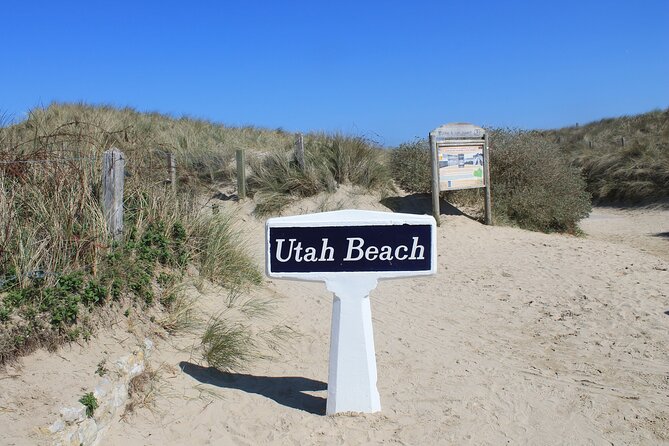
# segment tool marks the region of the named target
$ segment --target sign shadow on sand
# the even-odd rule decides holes
[[[390,209],[394,212],[416,214],[421,215],[432,214],[432,199],[430,194],[415,193],[401,197],[388,197],[380,200],[380,203]],[[476,221],[481,221],[463,212],[440,197],[440,215],[459,216],[464,216]]]
[[[249,393],[261,395],[287,407],[305,411],[312,414],[324,415],[326,407],[326,398],[312,395],[304,392],[327,390],[327,383],[302,377],[280,377],[258,376],[245,374],[222,372],[212,367],[205,367],[188,362],[182,361],[179,365],[182,371],[201,383],[213,385],[223,388],[236,389]]]

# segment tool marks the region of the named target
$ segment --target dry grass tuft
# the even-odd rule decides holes
[[[165,306],[167,311],[164,317],[158,321],[158,324],[170,334],[174,334],[184,332],[192,332],[200,326],[195,307],[197,302],[195,298],[187,296],[184,290],[184,285],[180,284],[166,291],[166,295],[169,296],[169,303]]]
[[[128,385],[128,399],[124,411],[121,416],[122,421],[139,409],[145,409],[152,410],[155,405],[156,396],[158,391],[160,375],[159,370],[153,370],[148,364],[146,369],[140,374],[131,379]]]
[[[218,369],[227,371],[239,369],[261,356],[257,348],[251,329],[246,325],[228,319],[222,313],[210,319],[201,340],[202,357],[207,364]]]

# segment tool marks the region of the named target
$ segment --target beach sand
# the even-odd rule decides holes
[[[258,359],[241,372],[223,373],[200,364],[191,347],[199,341],[194,333],[166,339],[157,338],[151,364],[158,373],[151,402],[113,423],[98,444],[123,446],[205,444],[257,445],[458,444],[579,444],[669,444],[669,264],[669,211],[617,211],[597,208],[582,226],[587,235],[581,237],[535,233],[515,228],[485,226],[450,208],[438,229],[438,275],[431,277],[382,281],[370,295],[382,410],[378,413],[325,415],[332,296],[321,283],[273,280],[251,291],[257,297],[275,300],[275,319],[297,332],[272,359]],[[122,345],[109,339],[80,347],[63,347],[56,355],[39,352],[21,360],[21,366],[0,373],[0,444],[49,444],[42,430],[54,420],[63,405],[70,405],[95,382],[94,369],[103,352],[112,357]],[[377,198],[349,192],[337,197],[301,203],[289,210],[293,213],[310,212],[330,206],[389,211]],[[247,215],[242,227],[252,254],[261,266],[264,258],[263,222]],[[205,314],[215,313],[224,306],[225,292],[212,288],[197,297]],[[410,201],[400,197],[389,203],[411,210]],[[233,212],[247,214],[250,206],[230,203]],[[117,327],[116,338],[124,332]]]

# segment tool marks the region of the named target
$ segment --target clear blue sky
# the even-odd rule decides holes
[[[31,107],[58,101],[75,101],[133,107],[141,110],[204,118],[231,125],[252,125],[296,131],[327,130],[365,135],[389,146],[424,135],[440,124],[457,120],[486,125],[532,128],[550,128],[669,107],[669,1],[471,1],[249,1],[191,2],[93,1],[5,1],[0,10],[0,112],[20,121]]]

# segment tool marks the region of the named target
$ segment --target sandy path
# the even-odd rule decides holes
[[[197,339],[186,336],[158,344],[152,360],[161,373],[153,408],[142,408],[112,427],[101,444],[116,445],[229,444],[233,445],[376,444],[669,444],[669,265],[666,257],[653,256],[649,247],[609,240],[595,230],[598,213],[585,225],[589,238],[533,233],[513,228],[486,227],[463,216],[444,216],[438,233],[439,269],[436,277],[381,282],[371,297],[382,411],[376,414],[324,416],[331,305],[331,296],[322,284],[274,280],[254,293],[277,300],[277,319],[301,332],[277,359],[254,362],[244,373],[226,374],[198,365],[187,348]],[[249,237],[248,245],[260,263],[263,257],[263,223],[249,219],[243,226]],[[202,307],[212,311],[222,306],[224,295],[212,291],[200,297]],[[379,207],[363,201],[360,207]]]
[[[614,243],[635,247],[641,251],[650,253],[669,260],[669,209],[626,209],[595,207],[589,217],[581,222],[581,228],[587,233],[589,238],[608,241]]]
[[[512,228],[485,227],[462,216],[445,216],[439,232],[439,274],[434,278],[382,282],[371,296],[382,409],[380,414],[324,417],[331,297],[323,285],[284,281],[269,281],[268,291],[280,297],[279,315],[302,333],[279,361],[254,363],[244,375],[223,374],[188,362],[184,373],[174,372],[154,412],[144,411],[111,432],[107,444],[376,444],[669,444],[669,314],[669,275],[667,261],[628,246],[590,239],[532,233]],[[246,229],[255,235],[252,245],[258,259],[262,259],[262,224],[247,225]],[[174,364],[188,359],[169,351],[165,357]]]

